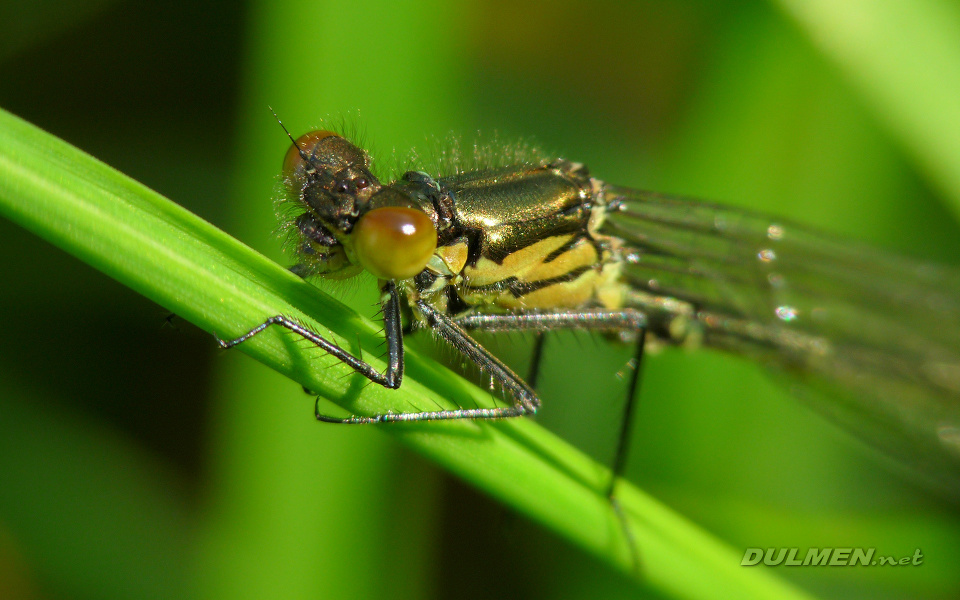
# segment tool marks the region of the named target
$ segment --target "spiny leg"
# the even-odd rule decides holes
[[[606,495],[623,530],[631,555],[634,570],[639,573],[641,563],[636,541],[623,510],[614,494],[616,481],[623,474],[633,425],[638,387],[640,383],[647,322],[645,315],[634,309],[626,309],[618,311],[603,310],[549,313],[527,313],[484,315],[465,315],[456,321],[466,327],[492,332],[531,329],[538,332],[538,344],[542,352],[543,333],[548,330],[561,328],[624,331],[636,332],[637,340],[635,354],[630,364],[632,368],[611,475],[606,491]],[[535,378],[538,370],[536,361],[530,374]]]
[[[607,489],[607,495],[612,497],[616,479],[622,474],[625,464],[635,405],[636,391],[639,385],[647,322],[646,315],[634,309],[628,308],[620,310],[596,310],[565,312],[536,312],[493,314],[468,314],[455,319],[456,323],[466,328],[492,332],[502,331],[533,330],[539,333],[538,345],[540,349],[535,348],[535,366],[531,370],[532,380],[536,377],[544,332],[557,329],[578,329],[634,332],[638,336],[635,354],[631,362],[632,369],[617,447],[612,468],[612,477]]]
[[[462,415],[451,418],[501,418],[534,414],[540,405],[540,400],[532,388],[504,364],[469,336],[456,320],[437,310],[423,301],[417,301],[417,308],[426,320],[430,329],[450,344],[456,350],[499,383],[517,402],[515,406],[486,409],[462,409],[454,411],[443,411]]]
[[[386,374],[382,374],[375,370],[369,363],[357,358],[337,345],[292,319],[283,315],[275,315],[240,337],[230,340],[224,340],[218,337],[217,341],[221,348],[228,349],[245,342],[261,333],[272,325],[277,325],[296,333],[340,360],[371,381],[392,389],[399,387],[400,377],[397,371],[392,371],[389,364]]]
[[[631,308],[619,310],[605,310],[597,309],[577,311],[540,312],[532,311],[517,313],[482,314],[466,314],[453,318],[455,322],[466,329],[494,332],[525,330],[545,332],[560,329],[579,329],[603,331],[637,331],[646,327],[647,319],[643,313]]]
[[[540,404],[539,398],[529,386],[500,361],[475,341],[448,316],[436,310],[425,302],[417,301],[417,308],[426,320],[431,330],[448,342],[459,352],[500,383],[509,394],[516,400],[517,404],[506,407],[463,409],[399,413],[389,413],[367,416],[356,415],[345,418],[333,418],[318,414],[317,419],[326,422],[359,424],[474,419],[487,420],[519,417],[535,413]],[[398,327],[392,328],[388,325],[385,329],[389,340],[391,334],[398,336],[402,335]]]
[[[632,332],[645,330],[647,320],[644,314],[632,308],[617,310],[606,310],[600,309],[576,311],[541,312],[532,311],[516,313],[472,314],[459,315],[453,319],[456,324],[468,329],[490,332],[519,331],[534,331],[538,334],[535,345],[527,387],[534,389],[539,375],[539,369],[544,345],[545,333],[559,329],[580,329],[606,331],[627,331]]]
[[[448,317],[421,301],[417,306],[433,330],[467,358],[500,383],[516,399],[517,405],[503,407],[363,415],[351,415],[347,417],[333,417],[321,414],[317,403],[316,418],[322,422],[353,424],[470,419],[500,419],[527,415],[535,413],[540,403],[534,391],[507,367],[476,342],[459,326]],[[271,317],[242,336],[229,341],[217,338],[221,347],[227,349],[247,341],[272,325],[281,326],[299,335],[335,357],[369,380],[390,389],[400,388],[403,371],[403,349],[399,297],[394,281],[387,281],[382,288],[382,300],[384,331],[387,344],[388,362],[386,372],[382,374],[368,363],[354,356],[339,346],[282,314]]]
[[[278,315],[271,317],[245,334],[232,340],[217,339],[221,348],[228,349],[247,341],[273,325],[281,326],[299,335],[338,359],[369,380],[390,389],[396,389],[400,387],[403,371],[403,346],[400,331],[400,314],[398,293],[394,282],[386,282],[381,289],[383,296],[382,300],[384,319],[384,328],[387,345],[388,362],[386,372],[382,374],[368,363],[354,356],[339,346],[294,320],[282,315]],[[324,420],[330,418],[319,415],[317,419]],[[352,422],[349,417],[343,422]]]

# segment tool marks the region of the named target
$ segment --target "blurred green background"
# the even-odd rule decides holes
[[[922,258],[960,265],[960,4],[935,2],[649,1],[539,4],[495,1],[228,2],[175,0],[169,3],[52,1],[0,5],[0,105],[147,184],[283,264],[271,200],[286,141],[266,107],[271,104],[294,133],[346,119],[386,173],[404,164],[410,147],[428,148],[451,132],[533,142],[551,153],[587,163],[595,175],[618,184],[695,195],[774,213]],[[633,597],[647,593],[594,559],[447,476],[373,428],[335,428],[312,421],[313,402],[292,383],[239,353],[218,353],[211,338],[150,302],[4,220],[0,231],[0,561],[0,598],[208,598]],[[776,574],[826,598],[942,598],[960,594],[960,519],[956,503],[918,487],[791,397],[754,365],[725,356],[669,350],[648,358],[628,477],[741,553],[745,547],[874,547],[884,556],[926,555],[922,568],[778,568]],[[612,455],[623,384],[617,376],[631,352],[588,335],[551,337],[544,367],[542,423],[606,463]],[[372,316],[373,281],[363,279],[327,288]],[[525,369],[529,339],[483,340],[518,368]]]

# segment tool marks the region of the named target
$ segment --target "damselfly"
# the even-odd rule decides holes
[[[512,401],[509,406],[335,417],[316,411],[319,421],[354,424],[459,419],[496,419],[533,414],[541,404],[535,389],[468,335],[468,330],[548,332],[561,328],[608,331],[637,344],[638,363],[647,339],[666,344],[713,348],[746,356],[831,395],[827,411],[862,435],[914,460],[939,475],[960,475],[960,274],[947,268],[915,262],[755,214],[696,201],[610,185],[590,175],[583,164],[519,154],[499,165],[436,176],[411,170],[392,183],[383,183],[373,174],[367,153],[335,132],[317,130],[295,139],[283,162],[284,202],[297,213],[283,220],[296,241],[296,274],[342,278],[367,270],[379,279],[388,364],[384,373],[294,320],[278,314],[222,347],[233,347],[275,324],[297,333],[379,385],[398,389],[403,378],[403,318],[430,329],[501,385]],[[639,368],[637,364],[629,392],[632,398]],[[614,471],[623,463],[620,451]]]

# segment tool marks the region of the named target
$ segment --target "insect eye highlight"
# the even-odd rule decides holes
[[[437,246],[437,232],[430,218],[421,211],[406,207],[384,207],[371,210],[360,218],[355,227],[352,234],[356,256],[361,265],[377,277],[383,279],[405,279],[415,276],[423,270]]]
[[[318,145],[325,139],[331,137],[341,137],[332,131],[324,130],[313,130],[298,137],[295,144],[291,144],[284,157],[282,171],[283,177],[289,177],[295,174],[306,162],[300,152],[301,150],[310,156],[313,156]]]

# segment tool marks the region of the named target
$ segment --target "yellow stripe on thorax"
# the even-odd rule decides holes
[[[529,309],[574,308],[591,304],[613,309],[622,304],[621,284],[617,280],[619,273],[619,264],[606,262],[589,239],[583,239],[550,261],[545,259],[574,238],[573,234],[547,238],[508,255],[501,264],[483,257],[476,265],[464,268],[465,285],[461,289],[461,296],[467,304],[496,306],[506,309]],[[513,279],[519,284],[534,284],[563,277],[579,270],[584,271],[570,281],[559,281],[517,296],[512,289],[476,289]]]

